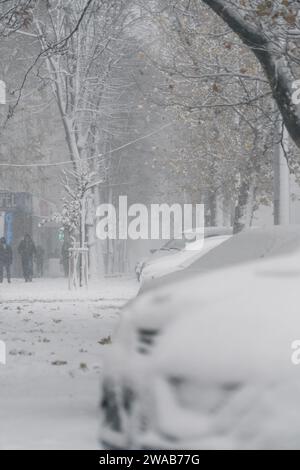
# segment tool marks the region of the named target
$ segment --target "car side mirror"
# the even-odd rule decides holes
[[[159,250],[155,249],[150,249],[150,253],[153,254],[157,252]]]

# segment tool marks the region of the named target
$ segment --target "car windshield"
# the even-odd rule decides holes
[[[182,234],[181,238],[175,239],[170,240],[161,247],[159,251],[172,251],[170,250],[180,251],[184,249],[187,245],[196,241],[197,239],[197,232],[191,230]],[[223,234],[230,234],[232,229],[221,229],[221,230],[216,227],[209,228],[205,228],[204,238],[208,238],[218,236]]]
[[[174,250],[179,251],[185,248],[186,242],[184,238],[180,238],[182,239],[173,239],[169,241],[164,245],[160,249],[160,251],[169,251]]]

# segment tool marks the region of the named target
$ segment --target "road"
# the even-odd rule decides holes
[[[101,358],[104,349],[109,347],[111,335],[117,323],[122,305],[135,293],[136,287],[134,280],[108,280],[98,289],[94,288],[85,293],[70,293],[64,288],[55,289],[56,281],[39,280],[28,286],[19,281],[9,286],[4,284],[0,286],[0,340],[5,342],[7,351],[6,365],[0,365],[0,449],[98,449],[98,417],[99,385],[102,367]]]

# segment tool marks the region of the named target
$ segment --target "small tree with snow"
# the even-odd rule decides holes
[[[55,220],[63,226],[69,233],[74,241],[79,241],[82,249],[85,245],[85,224],[87,212],[86,203],[86,198],[88,193],[93,185],[95,176],[95,172],[91,172],[86,161],[82,161],[77,165],[76,169],[70,170],[64,170],[62,176],[62,183],[66,196],[63,200],[63,206],[62,211],[54,216]]]

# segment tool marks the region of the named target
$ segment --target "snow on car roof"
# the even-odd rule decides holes
[[[276,256],[296,250],[300,247],[300,226],[278,226],[266,228],[253,229],[242,232],[230,238],[225,242],[214,250],[209,252],[194,264],[190,269],[197,269],[197,266],[204,269],[209,268],[213,269],[236,264],[267,257]]]

